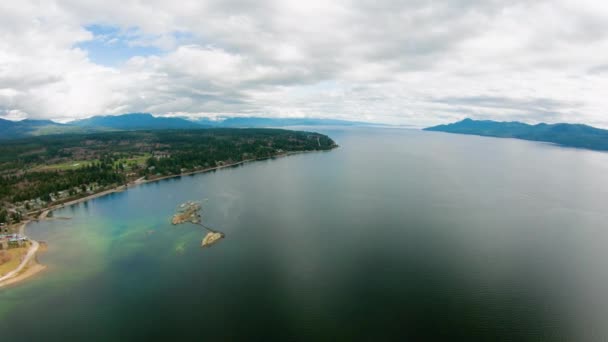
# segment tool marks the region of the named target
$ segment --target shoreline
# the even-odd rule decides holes
[[[20,285],[27,280],[29,280],[43,271],[47,269],[47,265],[43,265],[34,260],[21,272],[14,276],[1,282],[0,283],[0,290],[7,287]]]
[[[120,185],[110,189],[105,190],[76,199],[70,200],[66,202],[53,205],[41,211],[38,217],[33,221],[41,221],[47,219],[48,213],[59,208],[67,207],[81,203],[113,193],[121,192],[133,187],[158,181],[184,176],[186,176],[218,170],[224,168],[236,166],[250,162],[265,160],[278,157],[284,157],[297,154],[302,154],[306,153],[332,151],[330,150],[315,150],[313,151],[295,151],[278,154],[273,156],[248,159],[228,164],[197,170],[177,174],[162,176],[152,179],[144,179],[140,178],[126,184]]]
[[[157,178],[147,180],[140,178],[122,185],[83,197],[65,202],[53,205],[41,211],[36,218],[23,221],[19,229],[20,234],[25,235],[25,230],[28,224],[34,221],[38,222],[48,220],[48,214],[52,211],[62,208],[71,206],[114,193],[122,192],[130,188],[167,179],[203,173],[240,165],[250,162],[258,161],[280,157],[284,157],[296,154],[331,151],[339,146],[337,145],[328,150],[298,151],[293,151],[279,154],[267,157],[254,158],[228,164],[178,174],[162,176]],[[24,281],[29,279],[47,268],[48,267],[37,262],[37,257],[39,241],[31,240],[32,244],[31,250],[36,244],[36,250],[31,253],[28,250],[28,258],[21,263],[16,270],[9,272],[11,275],[0,281],[0,289],[7,286],[20,284]]]

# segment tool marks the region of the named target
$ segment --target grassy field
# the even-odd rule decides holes
[[[0,276],[2,276],[13,270],[17,268],[21,261],[22,256],[26,255],[29,247],[23,247],[21,248],[13,248],[8,250],[4,250],[0,251]]]
[[[38,165],[31,169],[31,171],[57,171],[72,170],[80,168],[88,165],[94,162],[96,162],[99,160],[79,160],[75,161],[70,161],[56,164],[46,165]]]
[[[87,166],[88,164],[100,162],[96,159],[91,160],[77,160],[54,164],[48,165],[38,165],[30,169],[30,171],[61,171],[72,170]],[[132,163],[145,165],[146,161],[152,154],[146,153],[141,155],[130,158],[124,158],[119,160],[114,163],[114,166],[117,166],[122,163],[126,166]]]
[[[131,158],[126,158],[116,161],[114,165],[116,166],[121,163],[124,164],[128,165],[132,163],[144,165],[146,164],[146,160],[151,157],[151,154],[147,153]]]

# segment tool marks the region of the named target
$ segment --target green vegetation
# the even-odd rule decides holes
[[[167,130],[110,132],[86,134],[36,137],[0,142],[0,203],[9,208],[13,215],[0,215],[6,221],[14,222],[22,218],[19,214],[41,209],[51,204],[65,201],[97,192],[144,177],[149,179],[201,170],[243,161],[269,157],[295,151],[329,150],[336,144],[327,136],[316,133],[275,129],[197,129],[193,130]]]
[[[7,212],[6,209],[1,209],[0,212],[0,223],[5,223],[7,222],[9,217]]]
[[[54,171],[69,170],[73,170],[88,166],[99,161],[95,160],[93,161],[81,160],[76,161],[71,161],[60,163],[49,165],[39,165],[29,171]]]

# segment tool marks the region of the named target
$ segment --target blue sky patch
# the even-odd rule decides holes
[[[148,56],[161,54],[163,51],[158,47],[140,44],[144,39],[149,38],[139,33],[137,29],[129,29],[125,30],[116,27],[100,25],[89,25],[84,28],[94,34],[94,39],[77,44],[76,47],[86,50],[91,61],[97,64],[113,67],[117,66],[125,62],[132,57],[137,56]]]

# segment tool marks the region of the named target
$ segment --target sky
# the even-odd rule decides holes
[[[185,0],[175,1],[95,0],[32,1],[0,1],[0,118],[15,120],[28,118],[50,119],[62,122],[98,115],[144,112],[162,116],[203,117],[243,116],[332,118],[423,127],[467,118],[507,121],[584,123],[608,129],[608,3],[596,0],[462,0],[440,1],[408,0],[352,0],[348,1],[312,0]]]

